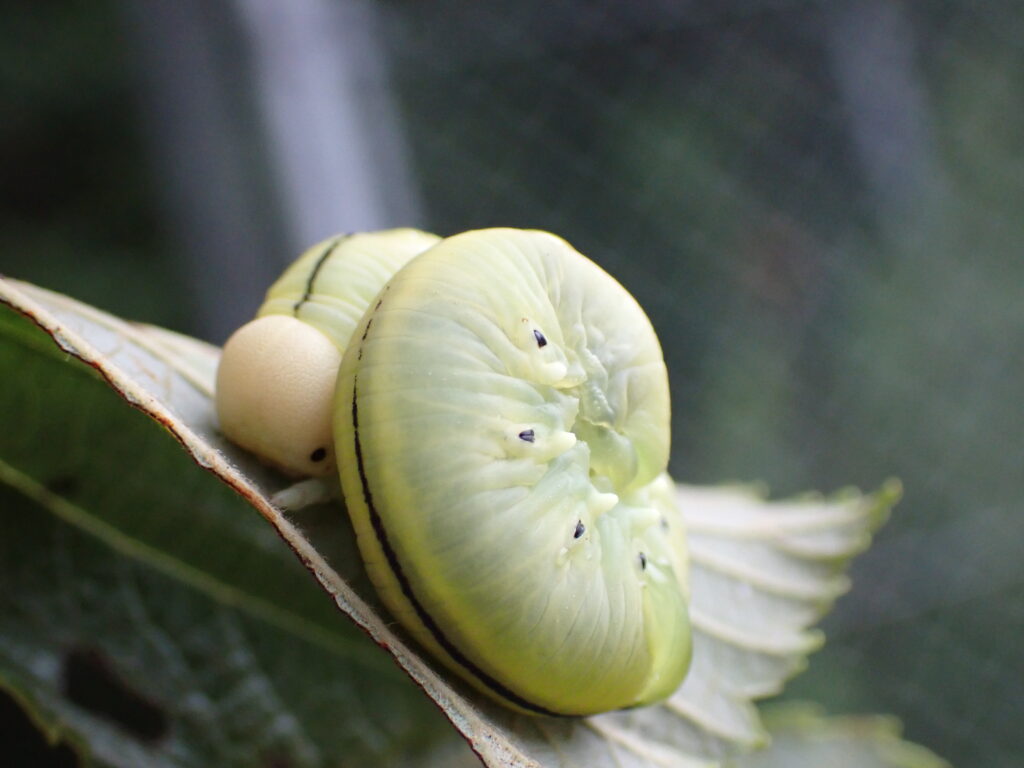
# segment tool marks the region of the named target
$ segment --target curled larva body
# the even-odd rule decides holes
[[[379,232],[337,236],[311,247],[285,271],[269,290],[255,320],[236,331],[224,346],[217,375],[215,403],[221,430],[228,438],[288,472],[299,475],[321,475],[335,470],[331,423],[335,382],[340,359],[357,323],[380,288],[406,262],[441,239],[436,236],[409,228]]]
[[[685,543],[666,470],[669,448],[669,400],[667,376],[656,335],[638,303],[612,278],[558,237],[542,232],[500,229],[463,233],[440,242],[400,269],[366,311],[343,357],[335,392],[334,437],[345,499],[370,576],[389,609],[425,647],[474,686],[510,706],[528,713],[582,715],[649,703],[666,697],[682,682],[690,656]]]
[[[344,351],[365,311],[385,283],[403,266],[415,256],[439,242],[441,237],[411,228],[397,229],[335,236],[308,249],[293,263],[269,289],[264,302],[257,312],[257,317],[282,315],[296,318],[312,326],[330,338],[339,349]]]

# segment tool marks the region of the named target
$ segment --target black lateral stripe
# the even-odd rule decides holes
[[[293,305],[293,313],[297,315],[298,311],[310,298],[312,294],[314,283],[319,273],[326,262],[341,242],[351,235],[345,234],[339,235],[329,241],[320,255],[314,267],[309,274],[303,296]]]
[[[416,596],[390,542],[381,518],[375,507],[365,470],[358,425],[357,382],[358,376],[353,376],[352,415],[355,454],[364,500],[368,510],[375,535],[387,559],[390,569],[398,581],[404,595],[414,608],[420,620],[438,643],[454,660],[495,693],[522,708],[535,713],[550,716],[572,716],[554,712],[526,700],[503,685],[482,670],[466,657],[443,632]],[[365,341],[372,323],[370,319],[360,341]],[[362,348],[358,356],[362,358]]]

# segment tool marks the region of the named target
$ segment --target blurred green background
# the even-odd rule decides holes
[[[618,277],[648,310],[666,348],[674,399],[673,473],[688,482],[758,481],[777,494],[903,479],[906,496],[872,550],[854,564],[854,588],[824,625],[830,640],[785,695],[820,700],[833,712],[892,712],[904,719],[907,734],[960,766],[1021,766],[1024,755],[1024,3],[753,0],[588,0],[460,2],[56,0],[5,5],[0,34],[0,272],[62,291],[119,314],[168,326],[219,343],[254,311],[272,276],[304,247],[334,232],[414,224],[445,234],[494,224],[555,230]]]

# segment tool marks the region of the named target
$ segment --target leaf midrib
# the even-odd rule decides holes
[[[252,595],[212,576],[208,573],[127,534],[46,487],[0,458],[0,481],[36,503],[64,522],[73,526],[124,556],[141,563],[180,583],[198,591],[220,604],[230,607],[338,656],[344,657],[377,671],[384,671],[398,678],[399,674],[392,664],[321,627],[308,619]]]

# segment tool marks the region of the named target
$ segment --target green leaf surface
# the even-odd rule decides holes
[[[949,768],[949,764],[925,748],[902,740],[900,723],[894,718],[882,716],[858,716],[826,717],[817,706],[804,703],[791,703],[767,708],[765,720],[772,738],[769,748],[738,758],[730,768],[817,768],[824,765],[833,768]]]
[[[0,314],[0,369],[5,372],[0,404],[0,685],[22,702],[52,739],[65,734],[98,764],[119,766],[340,765],[405,765],[430,756],[447,734],[441,717],[367,637],[343,617],[309,573],[245,500],[196,464],[165,431],[123,401],[91,368],[75,362],[25,319],[5,309]],[[306,514],[304,524],[319,531],[323,549],[347,558],[350,538],[330,534],[347,526],[343,512],[325,507]]]
[[[694,667],[679,691],[662,705],[583,719],[546,719],[516,715],[480,698],[435,669],[383,612],[363,570],[342,505],[324,504],[286,517],[269,499],[290,483],[225,441],[216,431],[211,396],[218,349],[168,331],[127,323],[66,298],[23,283],[0,279],[0,300],[20,312],[0,312],[0,359],[7,374],[0,398],[5,427],[0,438],[0,487],[4,487],[0,679],[47,729],[66,728],[103,764],[138,765],[129,746],[155,765],[249,765],[281,759],[292,765],[456,764],[470,752],[452,747],[431,700],[485,764],[493,766],[716,766],[765,742],[765,731],[752,699],[776,693],[822,639],[810,628],[848,586],[842,573],[850,557],[863,549],[899,494],[895,485],[869,497],[854,493],[768,503],[750,489],[678,487],[680,505],[691,537]],[[155,706],[164,717],[165,730],[147,740],[116,726],[67,694],[68,658],[95,662]]]

